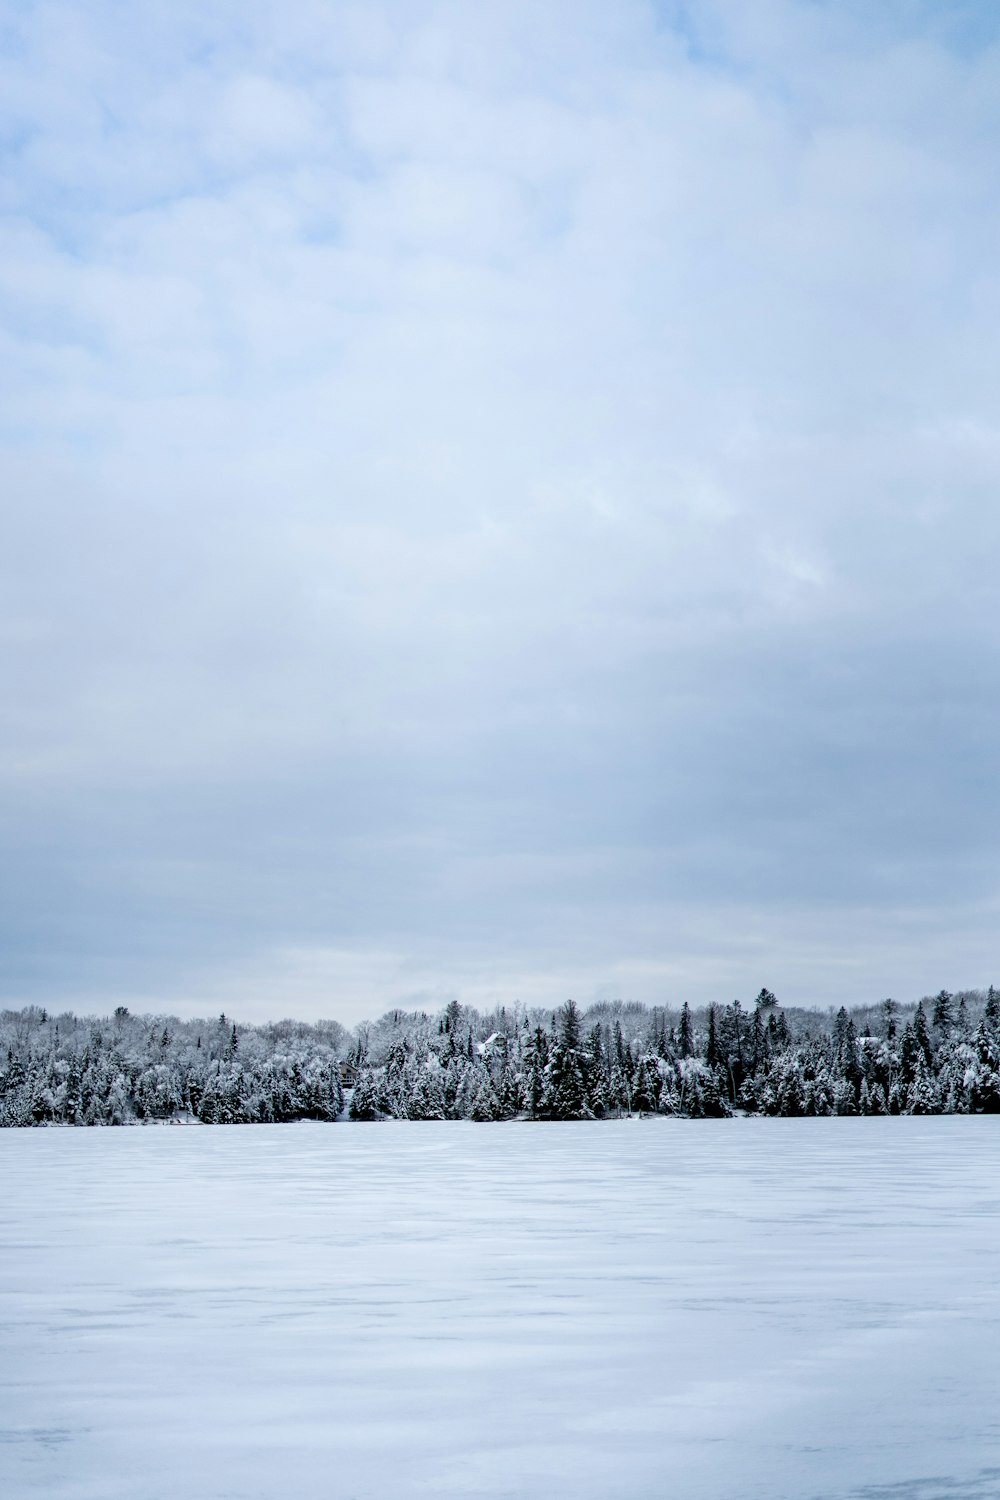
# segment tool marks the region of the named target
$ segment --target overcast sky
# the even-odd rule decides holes
[[[0,1000],[11,1004],[360,1019],[392,1006],[609,999],[748,1002],[765,982],[785,1003],[841,1004],[1000,981],[1000,14],[994,4],[869,0],[443,0],[196,0],[0,0]]]

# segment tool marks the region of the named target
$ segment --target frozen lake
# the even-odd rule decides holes
[[[440,1497],[708,1500],[945,1500],[1000,1496],[1000,1118],[899,1119],[476,1125],[428,1124],[0,1131],[0,1493],[8,1500],[355,1500]]]

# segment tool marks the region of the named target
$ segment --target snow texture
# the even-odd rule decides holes
[[[482,1126],[459,1123],[0,1131],[1,1494],[8,1500],[321,1500],[395,1500],[399,1497],[572,1497],[576,1500],[808,1500],[815,1496],[880,1500],[985,1500],[1000,1492],[1000,1119],[647,1120]]]

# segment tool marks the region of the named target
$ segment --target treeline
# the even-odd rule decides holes
[[[946,991],[908,1008],[887,1000],[878,1006],[826,1012],[783,1008],[766,988],[747,1010],[738,1002],[694,1012],[605,1002],[582,1013],[571,1000],[554,1012],[502,1007],[484,1016],[453,1001],[439,1014],[393,1011],[351,1033],[335,1022],[238,1026],[224,1015],[211,1022],[133,1016],[122,1006],[107,1020],[53,1015],[35,1007],[0,1015],[0,1125],[120,1124],[187,1119],[213,1124],[349,1119],[580,1120],[642,1113],[717,1118],[739,1111],[774,1116],[1000,1113],[1000,994],[992,988],[953,995]]]
[[[652,1112],[696,1118],[727,1116],[736,1110],[772,1116],[915,1114],[1000,1112],[1000,995],[991,987],[987,993],[941,994],[906,1010],[889,1000],[878,1007],[832,1013],[783,1010],[765,988],[748,1012],[737,1002],[694,1014],[686,1004],[679,1012],[601,1005],[582,1015],[572,1001],[546,1018],[501,1010],[485,1021],[453,1003],[438,1019],[393,1013],[359,1037],[354,1055],[358,1075],[349,1110],[353,1119],[584,1119]]]
[[[340,1058],[353,1039],[337,1022],[310,1026],[289,1022],[259,1027],[239,1027],[224,1015],[209,1023],[134,1016],[120,1006],[110,1019],[96,1020],[65,1014],[54,1017],[34,1007],[0,1016],[0,1125],[118,1125],[189,1118],[207,1123],[267,1123],[306,1119],[332,1121],[344,1110]]]

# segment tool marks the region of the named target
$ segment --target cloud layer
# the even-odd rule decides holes
[[[1000,507],[999,49],[990,7],[754,0],[744,6],[503,0],[487,7],[405,0],[279,7],[242,3],[92,4],[11,4],[0,28],[0,838],[0,988],[9,1001],[207,1009],[356,1017],[412,998],[726,1000],[768,985],[791,1003],[871,999],[997,978]]]

